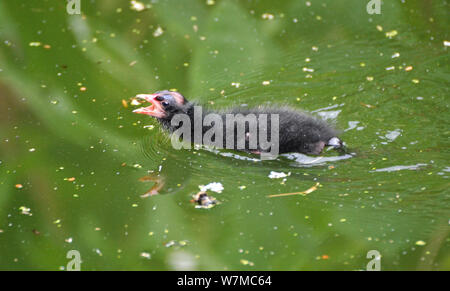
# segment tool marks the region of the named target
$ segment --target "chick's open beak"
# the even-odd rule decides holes
[[[143,107],[133,110],[133,113],[150,115],[151,116],[159,118],[164,118],[166,115],[165,111],[162,107],[159,100],[154,99],[159,95],[157,94],[140,94],[135,97],[136,101],[137,100],[151,103],[151,105],[147,107]]]

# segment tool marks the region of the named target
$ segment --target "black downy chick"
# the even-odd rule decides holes
[[[211,113],[219,114],[223,121],[223,145],[226,144],[227,127],[225,119],[227,114],[241,114],[245,116],[253,114],[259,122],[259,116],[263,114],[268,116],[267,120],[268,128],[270,128],[271,120],[271,114],[278,114],[279,123],[279,153],[299,152],[300,153],[316,155],[320,154],[326,146],[331,146],[337,149],[343,149],[343,143],[337,136],[337,131],[324,121],[315,118],[306,113],[287,107],[281,107],[235,108],[228,111],[212,111],[202,107],[202,120],[207,115]],[[186,114],[191,121],[192,126],[194,123],[194,107],[199,105],[188,101],[184,96],[177,92],[167,91],[159,91],[153,94],[141,94],[136,96],[137,100],[151,102],[151,106],[139,108],[133,111],[134,113],[145,114],[156,118],[160,123],[164,129],[173,132],[181,126],[172,126],[172,120],[175,115],[180,114]],[[236,124],[232,125],[234,132],[234,145],[233,149],[240,149],[254,153],[260,153],[265,151],[258,142],[256,147],[249,145],[249,136],[253,134],[247,122],[245,125],[245,148],[241,148],[237,147],[239,137],[237,135]],[[202,135],[209,130],[211,126],[202,125]],[[271,137],[268,129],[266,133],[269,141]],[[193,125],[192,127],[192,136],[194,136]],[[256,133],[259,134],[259,127]]]

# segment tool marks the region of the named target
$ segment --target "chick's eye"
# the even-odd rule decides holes
[[[169,105],[169,103],[165,101],[161,102],[161,104],[165,107]]]

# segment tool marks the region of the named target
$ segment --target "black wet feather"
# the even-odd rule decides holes
[[[227,132],[226,119],[226,114],[242,114],[244,117],[254,113],[257,120],[261,114],[266,114],[269,130],[271,125],[271,114],[278,114],[279,118],[279,153],[297,152],[316,155],[321,153],[325,146],[330,145],[329,142],[333,139],[333,145],[336,149],[342,146],[341,140],[337,138],[338,133],[333,127],[323,120],[317,118],[307,113],[287,106],[275,107],[262,106],[254,108],[249,108],[241,106],[227,110],[216,111],[202,106],[202,117],[204,118],[207,114],[214,113],[220,115],[224,126],[223,133],[223,145],[226,145]],[[175,104],[166,109],[167,116],[164,118],[157,118],[163,128],[171,132],[175,131],[182,126],[182,122],[176,126],[171,125],[172,118],[176,114],[183,113],[189,116],[192,125],[194,124],[194,106],[201,106],[198,104],[185,100],[184,104]],[[260,152],[264,150],[259,143],[259,138],[256,149],[249,145],[249,134],[260,134],[259,129],[255,132],[250,129],[247,122],[245,128],[246,137],[244,150],[254,152]],[[237,132],[237,125],[234,123],[234,149],[238,149],[237,147],[239,138]],[[213,126],[202,126],[202,134],[208,131]],[[270,129],[267,133],[268,140],[271,140]],[[192,126],[191,137],[194,137],[194,126]]]

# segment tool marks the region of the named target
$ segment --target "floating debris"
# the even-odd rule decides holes
[[[161,35],[165,32],[164,31],[159,25],[153,33],[153,36],[156,37],[162,36]]]
[[[316,183],[315,185],[308,189],[304,191],[299,192],[287,193],[279,194],[269,195],[266,197],[270,198],[286,196],[299,195],[306,196],[306,195],[311,193],[317,190],[320,183]]]
[[[199,189],[204,192],[207,192],[205,191],[209,190],[213,191],[217,193],[221,193],[224,189],[223,185],[219,182],[213,182],[206,185],[207,186],[203,185],[199,185]]]
[[[231,85],[232,86],[236,87],[234,88],[239,88],[240,87],[240,83],[236,82],[232,82]]]
[[[274,19],[274,15],[269,13],[265,13],[261,15],[262,19],[267,20],[272,20]]]
[[[29,45],[31,47],[37,47],[41,46],[41,42],[30,42]]]
[[[187,245],[188,243],[188,241],[187,240],[183,240],[176,242],[178,241],[172,240],[165,244],[166,245],[164,246],[168,248],[171,247],[175,246],[179,247],[183,247]]]
[[[133,10],[137,11],[139,12],[144,10],[145,9],[145,5],[141,2],[137,1],[134,1],[134,0],[130,2],[131,6],[130,9]]]
[[[270,85],[270,81],[266,80],[268,81],[263,81],[262,84],[263,85],[265,86]]]
[[[444,46],[448,47],[449,45],[450,47],[450,41],[444,40],[443,42]]]
[[[21,214],[25,215],[32,216],[31,209],[25,206],[21,206],[19,209],[21,212]]]
[[[141,254],[140,252],[140,256],[147,259],[151,259],[151,254],[146,252],[142,252]]]
[[[165,185],[165,178],[164,176],[160,176],[154,173],[151,173],[151,174],[144,176],[140,178],[139,179],[140,182],[154,182],[154,185],[144,194],[139,196],[142,198],[146,198],[155,195],[159,194],[159,192]],[[132,167],[137,168],[138,168],[142,165],[136,164]]]
[[[289,173],[287,174],[283,172],[279,172],[271,171],[269,175],[268,176],[269,178],[274,179],[284,178],[290,176],[291,174],[291,172],[287,172]]]
[[[369,104],[366,104],[362,102],[360,102],[361,105],[371,109],[372,109],[377,107]]]
[[[23,185],[21,184],[16,184],[15,187],[17,189],[22,189],[23,187]]]
[[[393,30],[385,33],[386,37],[391,38],[395,37],[398,33],[398,32],[397,30]]]
[[[396,52],[390,57],[392,58],[396,58],[400,57],[400,53]]]
[[[220,203],[214,198],[215,197],[210,196],[205,192],[207,191],[201,191],[194,195],[193,196],[193,200],[190,201],[193,203],[197,203],[196,208],[204,208],[208,209],[213,207]]]
[[[421,240],[420,240],[415,243],[415,244],[419,246],[425,246],[426,244],[426,242]]]
[[[214,5],[215,4],[215,0],[206,0],[206,4],[210,6]]]
[[[122,99],[122,105],[124,108],[128,108],[128,102],[124,99]]]
[[[250,261],[245,259],[241,259],[240,262],[242,265],[254,266],[254,263]]]
[[[407,66],[406,68],[405,66],[405,71],[409,71],[413,70],[413,67],[411,66]]]

